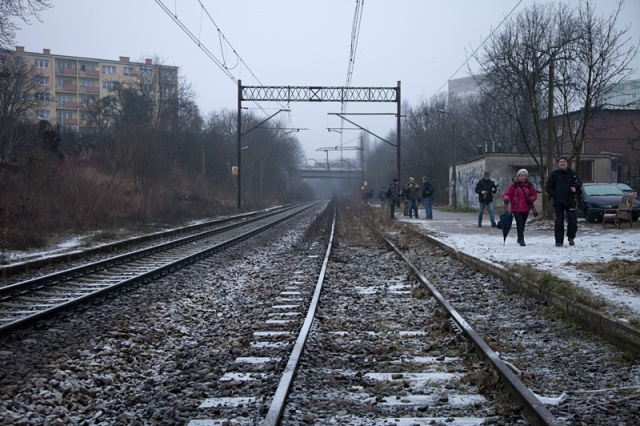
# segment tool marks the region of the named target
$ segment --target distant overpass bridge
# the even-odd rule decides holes
[[[356,169],[352,167],[350,168],[336,168],[330,167],[329,169],[317,166],[303,166],[298,169],[299,177],[307,179],[362,179],[362,170]]]

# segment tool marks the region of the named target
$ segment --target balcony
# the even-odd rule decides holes
[[[78,119],[76,118],[64,118],[63,120],[63,124],[66,125],[78,125]]]
[[[96,86],[81,86],[80,91],[80,93],[97,94],[101,93],[100,92],[100,88]]]
[[[74,101],[58,101],[55,105],[59,108],[73,109],[77,109],[78,105],[78,102]]]
[[[74,68],[68,68],[60,67],[56,67],[55,69],[55,73],[58,75],[67,75],[76,76],[77,74],[77,70]]]
[[[99,70],[84,70],[81,68],[78,75],[88,77],[93,77],[98,78],[100,74]]]
[[[61,84],[56,84],[56,91],[71,92],[77,92],[77,85],[69,84],[65,84],[59,85]]]

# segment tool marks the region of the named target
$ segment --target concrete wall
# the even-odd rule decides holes
[[[540,171],[530,156],[526,155],[499,153],[487,153],[457,165],[458,180],[457,185],[457,198],[459,207],[467,206],[477,208],[479,207],[478,197],[475,191],[476,184],[482,178],[485,171],[490,171],[491,179],[495,181],[499,189],[494,199],[494,208],[497,212],[502,204],[502,198],[510,183],[515,179],[517,171],[523,168],[527,169],[529,173],[529,180],[535,185],[538,192],[538,199],[535,204],[538,210],[542,210],[542,191]],[[612,176],[616,172],[612,170],[613,160],[609,155],[584,155],[581,160],[594,160],[594,181],[602,183],[613,182]],[[454,173],[451,166],[448,173]]]

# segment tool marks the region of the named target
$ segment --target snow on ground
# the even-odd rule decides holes
[[[486,212],[482,228],[477,228],[477,213],[454,213],[434,211],[434,220],[425,220],[422,209],[420,219],[410,219],[401,215],[396,215],[399,220],[433,231],[438,239],[464,253],[498,264],[526,264],[542,270],[548,271],[558,277],[569,281],[601,297],[616,306],[629,309],[635,315],[640,316],[640,292],[626,289],[604,282],[595,275],[579,270],[576,265],[589,262],[606,262],[616,259],[624,259],[640,261],[640,223],[630,230],[628,223],[620,230],[610,226],[604,227],[600,224],[589,224],[580,219],[574,246],[569,246],[566,241],[563,247],[556,247],[553,232],[553,222],[539,219],[528,223],[525,229],[525,238],[526,246],[522,247],[516,243],[515,221],[503,245],[502,230],[490,227],[489,216]]]

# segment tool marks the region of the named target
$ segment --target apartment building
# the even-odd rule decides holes
[[[607,96],[603,102],[606,108],[613,109],[625,109],[636,110],[640,109],[640,79],[635,79],[631,80],[626,80],[614,85],[611,93]]]
[[[58,124],[68,130],[83,131],[95,125],[89,112],[89,107],[99,99],[113,94],[113,90],[117,82],[129,82],[138,84],[142,89],[146,86],[161,98],[168,98],[176,95],[178,88],[178,67],[153,64],[152,59],[146,59],[144,63],[131,62],[129,57],[121,56],[118,61],[112,60],[68,56],[52,54],[50,49],[43,49],[42,53],[27,52],[23,46],[16,46],[15,55],[22,58],[27,65],[33,65],[38,71],[36,79],[38,85],[45,89],[42,93],[38,93],[38,104],[32,116],[37,120],[45,119],[54,124]]]

